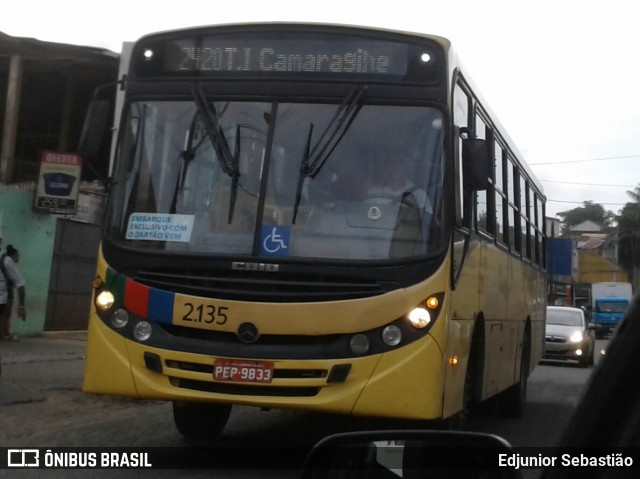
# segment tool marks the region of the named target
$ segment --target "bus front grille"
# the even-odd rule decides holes
[[[326,378],[328,374],[327,369],[275,369],[273,372],[273,378],[276,379],[280,378],[293,379],[317,379]],[[213,378],[213,366],[214,365],[183,361],[167,360],[166,363],[167,367],[184,371],[196,372],[209,374]]]
[[[390,285],[360,278],[353,279],[322,277],[301,277],[297,275],[262,273],[237,274],[237,272],[185,271],[180,272],[163,270],[138,270],[131,276],[135,281],[154,288],[197,296],[223,299],[270,302],[282,302],[331,301],[364,298],[383,294],[390,290],[395,289],[398,285]]]
[[[175,387],[205,392],[235,395],[256,396],[283,397],[312,397],[317,395],[320,391],[320,387],[311,387],[271,386],[261,386],[212,382],[178,378],[170,378],[171,384]]]

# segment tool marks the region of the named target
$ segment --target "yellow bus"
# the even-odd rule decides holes
[[[544,218],[545,198],[542,188],[460,64],[448,40],[435,36],[353,26],[285,23],[222,25],[151,34],[134,43],[126,75],[120,79],[124,105],[118,122],[114,166],[90,314],[84,386],[86,392],[171,401],[177,430],[189,438],[222,433],[233,405],[310,410],[358,416],[463,423],[471,404],[499,395],[506,413],[519,415],[525,400],[527,379],[543,352],[546,297]]]

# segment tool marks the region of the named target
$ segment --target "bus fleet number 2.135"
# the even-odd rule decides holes
[[[200,323],[222,325],[226,324],[228,319],[228,307],[224,306],[216,306],[209,304],[195,304],[187,301],[184,305],[185,310],[183,310],[182,321]]]

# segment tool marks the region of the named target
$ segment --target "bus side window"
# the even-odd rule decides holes
[[[493,176],[493,164],[488,174],[488,186],[486,190],[480,190],[475,193],[476,202],[475,219],[477,228],[487,234],[493,235],[495,233],[494,222],[494,215],[490,213],[493,209],[493,187],[494,183]],[[476,113],[476,137],[485,140],[491,136],[491,131],[481,116]]]
[[[462,154],[464,137],[468,137],[469,125],[470,98],[458,83],[454,90],[453,114],[454,126],[458,127],[459,134],[457,138],[457,149],[455,161],[456,171],[456,210],[457,224],[461,225],[465,209],[464,200]]]
[[[503,226],[506,224],[505,219],[506,192],[504,185],[504,163],[503,147],[499,141],[494,140],[494,167],[495,171],[494,180],[494,189],[493,193],[494,201],[494,209],[495,231],[496,237],[503,245],[508,243],[507,229]]]
[[[459,132],[456,139],[455,163],[456,201],[455,207],[456,219],[456,227],[453,236],[453,252],[452,275],[454,284],[456,283],[462,268],[469,238],[469,231],[463,227],[463,220],[466,209],[464,194],[463,167],[462,159],[463,145],[464,138],[469,137],[469,116],[471,109],[471,100],[469,96],[457,82],[454,89],[453,102],[453,113],[454,131]]]

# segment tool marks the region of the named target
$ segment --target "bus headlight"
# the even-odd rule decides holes
[[[382,334],[382,339],[384,343],[388,346],[397,346],[401,342],[402,338],[402,331],[398,326],[394,325],[388,325],[383,329]]]
[[[115,329],[120,329],[124,327],[128,324],[129,320],[129,315],[128,311],[123,308],[117,308],[113,313],[110,318],[111,324]]]
[[[357,355],[361,355],[365,354],[369,351],[370,345],[370,341],[368,337],[364,334],[355,334],[350,340],[350,348],[353,353]]]
[[[115,301],[114,295],[108,290],[104,290],[97,294],[95,300],[95,304],[96,308],[103,312],[108,311],[113,305]]]
[[[412,325],[413,326],[418,329],[422,329],[428,326],[431,321],[431,317],[429,312],[426,308],[418,307],[409,312],[408,318]]]
[[[150,323],[146,321],[139,321],[135,326],[133,331],[133,335],[135,339],[141,342],[145,341],[149,339],[152,333],[152,327]]]

